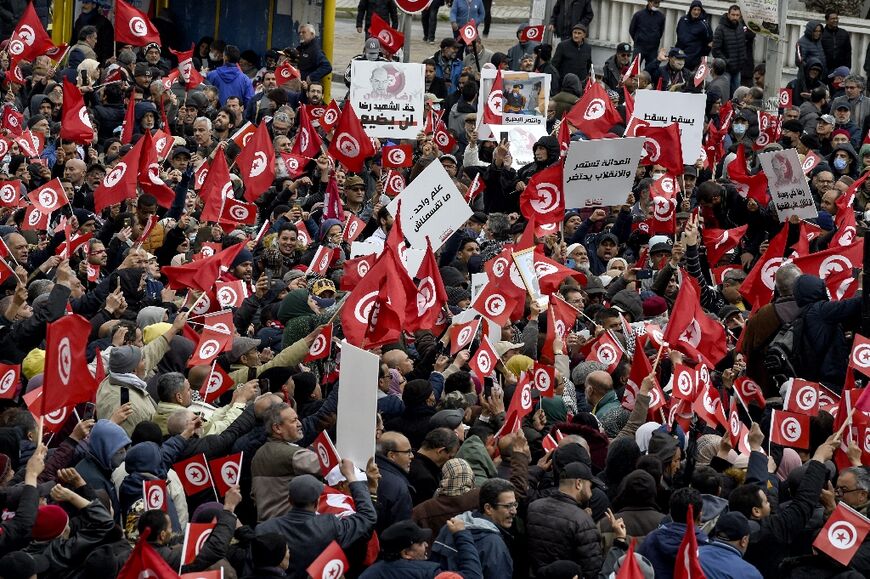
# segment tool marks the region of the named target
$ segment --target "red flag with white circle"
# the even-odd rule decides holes
[[[870,520],[844,503],[840,502],[815,539],[813,547],[823,552],[844,566],[848,566],[855,555],[864,542],[870,528]]]
[[[809,416],[802,414],[776,410],[772,410],[770,438],[773,443],[788,447],[800,449],[808,449],[810,440],[809,424]]]
[[[333,324],[327,324],[315,338],[312,343],[307,354],[304,359],[305,364],[306,363],[326,358],[330,355],[333,335]]]
[[[207,460],[205,454],[200,454],[185,460],[174,463],[172,468],[178,475],[185,492],[187,496],[192,496],[206,489],[211,488],[212,482]]]
[[[326,477],[331,470],[340,464],[340,458],[332,441],[326,431],[322,431],[315,439],[309,448],[316,454],[320,467],[322,476]]]
[[[204,402],[209,403],[217,399],[234,386],[234,381],[226,371],[217,364],[213,364],[209,376],[204,382],[199,392]]]
[[[382,164],[384,168],[406,168],[413,166],[413,149],[411,145],[391,145],[382,147]]]
[[[206,542],[210,536],[217,523],[212,522],[210,523],[188,523],[186,529],[183,542],[182,557],[181,566],[188,565],[194,562],[196,558],[202,550]]]
[[[483,337],[478,348],[470,360],[469,365],[472,371],[481,379],[488,377],[492,374],[499,359],[488,337]]]
[[[143,497],[145,510],[162,510],[168,513],[168,497],[166,480],[145,480],[143,483]]]
[[[243,452],[239,452],[231,455],[211,460],[208,463],[211,476],[220,497],[224,497],[230,488],[239,484],[243,457]]]

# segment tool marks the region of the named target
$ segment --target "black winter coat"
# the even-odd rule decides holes
[[[634,54],[641,54],[647,60],[646,65],[650,66],[650,61],[654,60],[663,36],[665,24],[665,15],[659,11],[653,11],[645,8],[634,13],[630,22],[629,33],[634,43]]]
[[[570,39],[572,35],[572,27],[576,24],[580,23],[588,27],[594,16],[591,0],[558,0],[555,5],[550,20],[550,24],[554,26],[554,32],[562,39]]]
[[[395,0],[360,0],[356,20],[356,27],[363,27],[364,22],[364,30],[367,31],[371,25],[372,15],[377,14],[394,29],[398,29],[398,19],[397,8]]]
[[[590,516],[569,495],[559,492],[547,498],[543,498],[531,503],[528,508],[527,523],[528,546],[533,569],[537,570],[543,566],[558,560],[570,560],[579,564],[583,570],[583,577],[597,577],[603,562],[603,555],[601,549],[601,537],[598,529]]]
[[[722,58],[726,60],[726,71],[732,75],[740,73],[743,63],[747,56],[746,50],[745,25],[741,20],[736,23],[729,21],[726,14],[722,17],[713,37],[712,55],[717,58]]]
[[[845,66],[852,69],[852,49],[849,32],[842,28],[831,29],[827,26],[824,26],[821,38],[821,42],[828,70],[832,71],[838,67]]]
[[[592,63],[592,50],[590,45],[585,42],[582,44],[578,45],[571,39],[562,41],[558,44],[551,62],[558,72],[561,78],[570,73],[576,74],[582,84],[585,81],[589,74],[590,67]]]
[[[702,12],[699,18],[692,18],[689,13],[681,17],[677,25],[676,33],[677,37],[676,46],[684,51],[687,57],[685,64],[686,69],[695,69],[700,62],[702,56],[709,54],[710,50],[709,46],[713,38],[713,33],[702,7]],[[701,7],[701,1],[695,0],[690,6],[690,10],[695,6]]]

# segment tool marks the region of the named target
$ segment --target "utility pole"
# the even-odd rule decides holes
[[[410,34],[413,22],[413,15],[407,13],[403,10],[400,10],[400,27],[405,39],[405,43],[402,50],[402,62],[406,63],[410,62],[411,44],[411,36]]]
[[[538,25],[544,25],[545,27],[543,42],[549,43],[552,35],[547,29],[547,15],[551,14],[555,0],[530,0],[530,16],[528,24],[531,26]]]
[[[779,90],[782,86],[782,70],[786,60],[786,52],[789,48],[787,39],[786,22],[789,0],[777,0],[778,38],[765,37],[766,68],[765,77],[764,100],[766,110],[775,112],[779,106]]]

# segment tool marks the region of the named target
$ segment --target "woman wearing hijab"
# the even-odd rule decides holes
[[[622,518],[628,535],[638,540],[638,547],[647,535],[658,527],[665,515],[659,511],[656,503],[657,485],[654,477],[644,470],[634,470],[625,477],[618,488],[611,507],[617,518]],[[604,518],[599,521],[599,526],[604,542],[604,552],[608,551],[613,542],[614,534],[608,518]]]
[[[278,321],[284,324],[284,335],[283,344],[285,348],[308,335],[318,326],[327,322],[332,316],[332,310],[322,311],[314,298],[307,289],[297,289],[287,293],[278,310]]]

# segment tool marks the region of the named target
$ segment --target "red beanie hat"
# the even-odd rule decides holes
[[[66,528],[69,518],[66,512],[59,505],[48,505],[39,507],[35,522],[32,531],[32,536],[35,541],[48,541],[56,538],[62,534]]]

